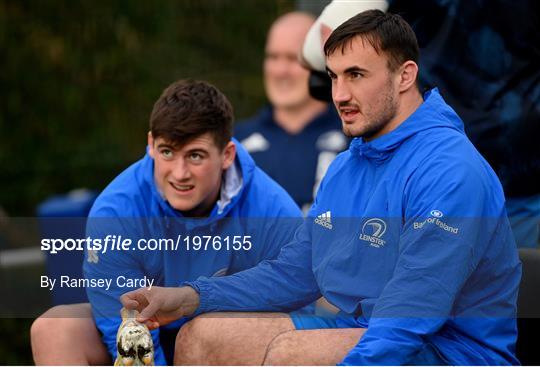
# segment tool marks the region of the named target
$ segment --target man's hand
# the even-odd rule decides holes
[[[140,313],[136,320],[142,323],[145,323],[151,330],[174,321],[184,316],[188,316],[195,312],[199,305],[199,295],[192,287],[151,287],[149,288],[143,288],[123,294],[120,299],[124,307],[128,309],[136,309]]]

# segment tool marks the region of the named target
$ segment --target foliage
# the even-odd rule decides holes
[[[85,0],[73,2],[65,0],[34,1],[0,0],[0,101],[0,161],[2,165],[0,176],[0,205],[11,215],[32,215],[36,204],[52,194],[65,192],[76,187],[87,187],[100,190],[126,166],[144,154],[148,117],[154,102],[165,87],[175,80],[187,77],[208,80],[224,91],[235,107],[237,117],[246,117],[254,112],[264,101],[261,77],[261,67],[266,30],[276,15],[293,9],[293,1],[267,0],[220,0],[106,1]]]

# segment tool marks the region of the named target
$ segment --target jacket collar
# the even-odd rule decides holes
[[[369,142],[360,137],[354,138],[351,142],[349,149],[352,156],[365,158],[379,164],[383,162],[390,157],[392,152],[408,139],[422,131],[439,127],[444,127],[453,129],[464,133],[464,128],[463,123],[459,117],[451,107],[445,103],[437,88],[427,91],[424,95],[424,101],[415,112],[414,112],[394,130]]]

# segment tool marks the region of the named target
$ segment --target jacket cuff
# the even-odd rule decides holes
[[[199,295],[199,302],[200,302],[199,306],[195,311],[190,317],[194,317],[199,315],[205,313],[213,311],[211,299],[212,299],[210,290],[210,286],[204,282],[198,281],[187,282],[183,282],[180,286],[188,286],[194,289]]]

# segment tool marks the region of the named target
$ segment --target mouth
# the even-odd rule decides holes
[[[191,192],[194,188],[196,186],[192,185],[182,184],[177,184],[170,182],[169,183],[174,190],[179,193],[184,194]]]
[[[359,114],[360,112],[359,108],[354,106],[346,106],[342,107],[339,107],[339,112],[343,122],[348,123],[353,122]]]
[[[287,90],[291,88],[295,85],[295,83],[289,79],[281,79],[279,80],[274,80],[273,84],[275,88],[281,89],[283,90]]]

